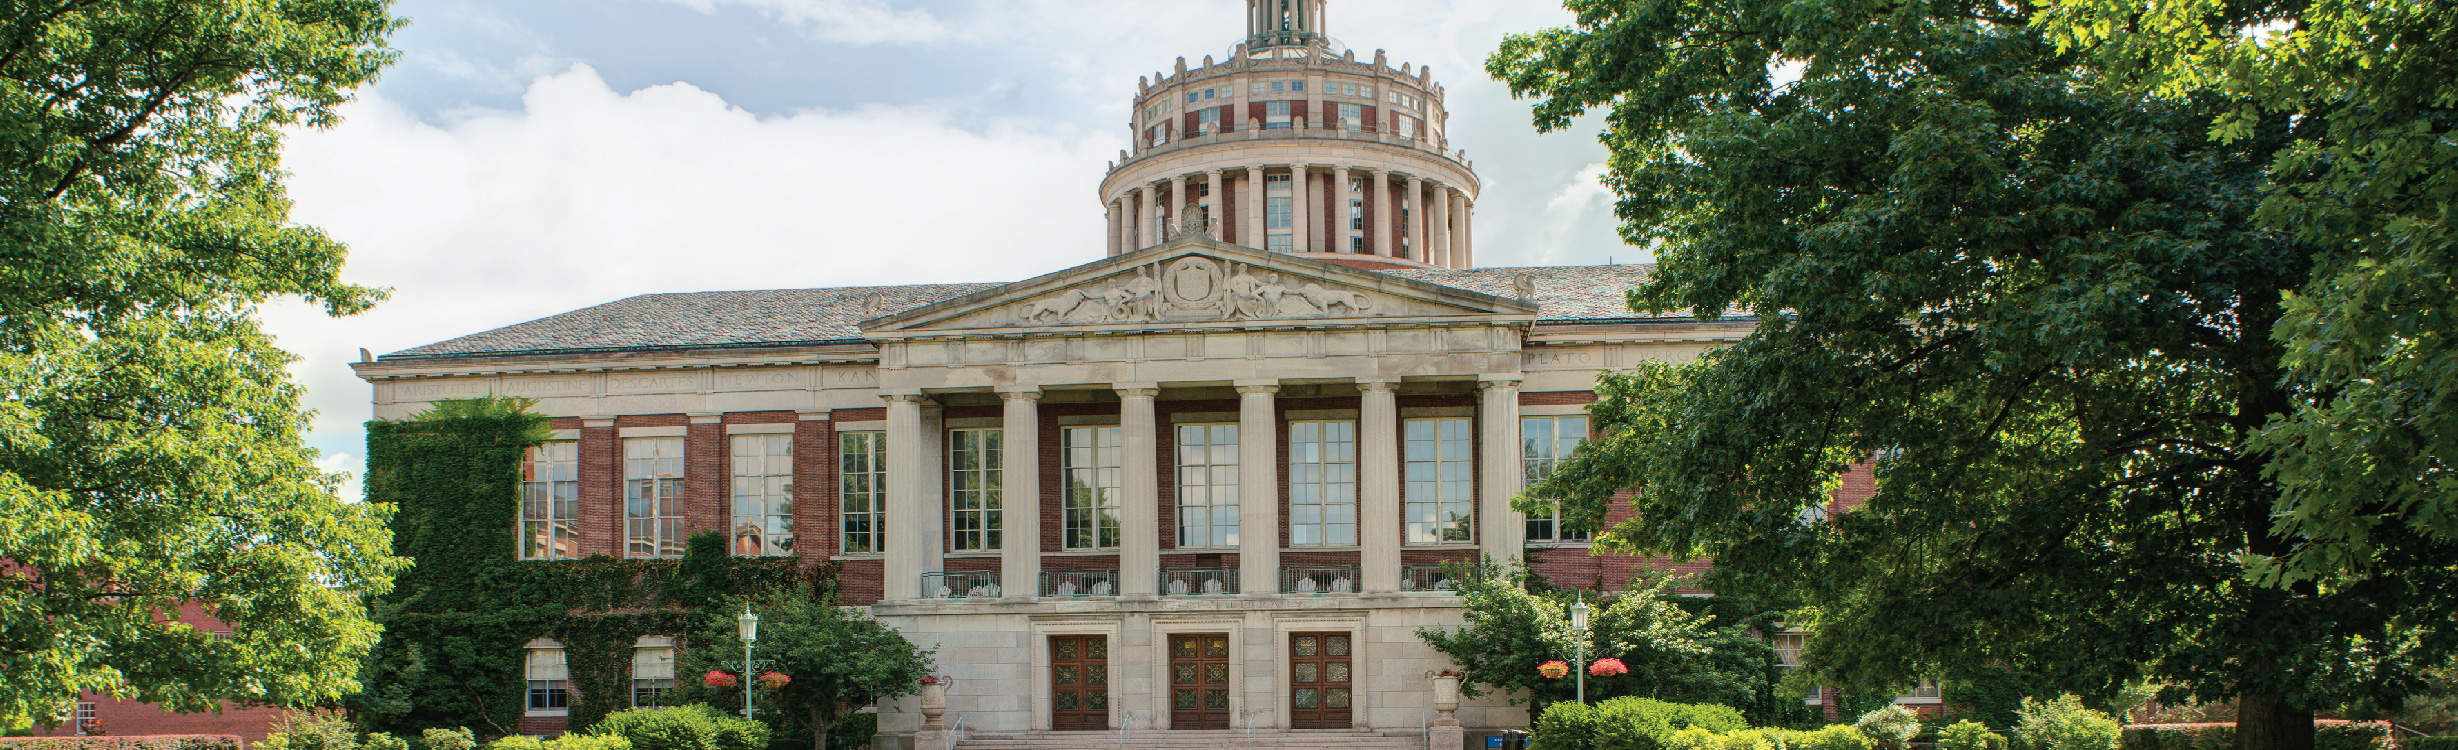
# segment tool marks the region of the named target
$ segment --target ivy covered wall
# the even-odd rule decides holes
[[[520,463],[526,448],[550,438],[545,418],[528,412],[525,399],[482,399],[445,403],[414,419],[368,424],[368,501],[393,504],[394,551],[414,564],[371,609],[386,631],[362,673],[364,688],[349,706],[370,729],[412,734],[429,727],[468,727],[483,735],[517,734],[525,708],[524,647],[535,638],[552,639],[564,645],[571,683],[570,728],[585,728],[613,710],[628,707],[632,650],[641,635],[684,636],[701,609],[755,596],[804,595],[824,598],[834,582],[832,568],[802,570],[792,558],[731,558],[719,534],[693,536],[682,560],[624,560],[602,555],[567,561],[521,561],[515,555],[520,493]]]

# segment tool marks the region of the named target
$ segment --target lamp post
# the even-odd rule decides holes
[[[742,674],[745,694],[745,706],[744,715],[746,719],[754,718],[754,696],[756,685],[753,673],[758,665],[753,659],[753,649],[757,636],[759,619],[747,602],[745,612],[737,617],[738,633],[744,645],[744,653]]]
[[[1584,705],[1584,678],[1586,671],[1585,649],[1588,637],[1590,606],[1585,604],[1583,592],[1570,608],[1571,626],[1574,632],[1577,664],[1573,666],[1577,674],[1576,693],[1578,702]]]

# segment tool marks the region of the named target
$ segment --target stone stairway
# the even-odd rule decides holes
[[[1122,742],[1117,732],[993,732],[971,733],[956,745],[956,750],[1108,750],[1121,747],[1131,750],[1341,750],[1425,750],[1424,735],[1416,732],[1387,734],[1339,730],[1258,730],[1250,737],[1242,730],[1214,731],[1170,731],[1144,730],[1129,732]]]

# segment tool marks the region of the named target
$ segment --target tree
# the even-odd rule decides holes
[[[1619,659],[1629,672],[1624,676],[1588,677],[1586,687],[1590,700],[1636,695],[1670,702],[1722,704],[1746,711],[1755,722],[1774,723],[1769,709],[1785,703],[1775,697],[1773,649],[1738,623],[1718,623],[1709,615],[1685,610],[1670,593],[1676,580],[1663,577],[1634,586],[1610,598],[1559,590],[1530,590],[1524,569],[1504,577],[1489,568],[1458,583],[1465,623],[1461,629],[1423,628],[1418,635],[1461,667],[1464,693],[1472,697],[1488,691],[1528,695],[1532,720],[1553,703],[1573,699],[1575,678],[1547,678],[1537,668],[1548,661],[1561,660],[1574,670],[1586,667],[1575,660],[1578,635],[1571,629],[1568,612],[1575,597],[1585,596],[1593,608],[1585,653],[1589,663],[1608,658]]]
[[[55,721],[82,690],[201,711],[217,699],[292,705],[327,701],[352,689],[356,664],[376,637],[358,596],[383,590],[400,563],[389,555],[382,508],[342,502],[302,441],[307,416],[284,369],[292,361],[259,327],[254,307],[274,297],[304,297],[339,315],[365,310],[380,294],[337,279],[345,248],[312,228],[291,224],[277,156],[285,127],[330,125],[337,105],[392,58],[383,39],[397,24],[383,0],[0,0],[0,562],[0,727]],[[232,628],[226,641],[179,621],[181,603],[191,603]]]
[[[932,669],[931,652],[916,647],[893,629],[859,608],[841,608],[829,602],[787,597],[755,606],[760,622],[754,659],[772,662],[761,671],[773,671],[790,680],[782,688],[759,687],[759,673],[741,675],[739,663],[744,649],[735,621],[741,606],[713,608],[688,643],[683,662],[686,695],[721,706],[740,705],[740,689],[757,689],[758,718],[784,727],[793,726],[812,733],[814,750],[826,750],[829,730],[844,717],[875,701],[917,693],[920,679]],[[714,671],[732,674],[736,688],[703,685],[698,676]]]
[[[2458,549],[2447,538],[2374,526],[2366,560],[2390,574],[2258,585],[2250,568],[2306,549],[2313,538],[2274,523],[2284,466],[2330,455],[2258,440],[2312,399],[2279,332],[2294,292],[2314,283],[2324,239],[2262,221],[2274,163],[2333,126],[2275,110],[2244,115],[2245,96],[2218,86],[2157,98],[2112,83],[2087,54],[2061,50],[2035,14],[2058,5],[1951,0],[1914,4],[1819,0],[1574,0],[1579,25],[1506,39],[1488,69],[1535,103],[1537,126],[1555,130],[1600,107],[1625,238],[1656,245],[1662,265],[1631,301],[1637,309],[1754,316],[1753,333],[1687,367],[1656,365],[1604,378],[1594,420],[1603,434],[1530,492],[1594,524],[1624,490],[1637,514],[1599,538],[1619,551],[1717,559],[1706,584],[1720,593],[1797,598],[1817,613],[1807,661],[1846,688],[1887,689],[1973,664],[2017,669],[2039,694],[2111,695],[2145,677],[2171,684],[2174,697],[2237,697],[2244,747],[2309,748],[2313,712],[2357,695],[2402,696],[2451,644]],[[1821,522],[1815,514],[1848,464],[1874,462],[1878,489],[1864,507]]]

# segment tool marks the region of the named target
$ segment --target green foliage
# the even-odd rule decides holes
[[[1622,697],[1587,705],[1569,701],[1552,703],[1540,715],[1530,734],[1532,745],[1550,750],[1670,750],[1683,731],[1692,728],[1719,735],[1749,728],[1741,713],[1726,706],[1671,703],[1646,698]],[[1719,736],[1715,750],[1724,750]]]
[[[1921,722],[1918,714],[1902,706],[1891,703],[1887,706],[1861,714],[1853,727],[1885,750],[1904,750],[1910,741],[1921,732]]]
[[[0,728],[59,721],[58,709],[88,692],[155,703],[175,711],[207,711],[218,700],[293,706],[319,705],[356,689],[357,663],[378,637],[354,592],[382,592],[400,563],[388,553],[383,507],[344,502],[301,439],[309,421],[287,368],[294,360],[261,329],[256,307],[277,298],[302,298],[340,316],[367,309],[382,293],[339,280],[345,249],[316,229],[291,223],[279,157],[283,136],[295,127],[330,125],[338,105],[392,59],[384,39],[398,23],[383,0],[115,0],[0,0],[0,395],[0,561],[0,633],[24,634],[0,640]],[[230,626],[232,637],[220,642],[174,616],[189,601]]]
[[[2025,700],[2019,713],[2019,721],[2012,735],[2014,744],[2022,750],[2119,750],[2122,726],[2115,719],[2086,707],[2078,697],[2066,694],[2053,701]]]
[[[0,750],[241,750],[240,737],[229,735],[151,735],[147,736],[75,736],[53,737],[16,737],[0,738]]]
[[[408,742],[396,736],[379,732],[365,732],[347,720],[335,715],[311,715],[293,714],[283,718],[282,722],[263,740],[255,744],[258,750],[409,750]]]
[[[1963,719],[1943,728],[1938,732],[1937,750],[2007,750],[2008,740],[2005,736],[1991,731],[1986,725]],[[2123,750],[2138,750],[2130,747]]]
[[[2404,750],[2458,750],[2458,736],[2433,736],[2431,737],[2413,737],[2405,739],[2403,743]]]
[[[2315,727],[2314,750],[2391,750],[2396,744],[2390,724],[2383,722],[2349,722],[2343,723],[2320,724]]]
[[[631,709],[610,714],[590,729],[590,734],[621,737],[629,741],[631,750],[766,750],[771,730],[760,722],[728,715],[706,704],[681,706]]]
[[[1593,607],[1586,647],[1586,659],[1619,658],[1631,672],[1625,676],[1586,678],[1590,700],[1627,696],[1746,707],[1754,719],[1769,721],[1783,703],[1774,685],[1779,676],[1772,649],[1738,623],[1717,623],[1713,618],[1684,609],[1670,592],[1675,581],[1658,580],[1636,584],[1607,601],[1572,591],[1537,591],[1515,585],[1525,571],[1502,577],[1489,570],[1459,578],[1466,625],[1456,631],[1431,627],[1418,630],[1419,637],[1458,664],[1464,674],[1463,693],[1472,697],[1495,691],[1529,701],[1532,715],[1554,703],[1571,699],[1576,689],[1573,678],[1547,679],[1537,672],[1537,665],[1549,660],[1575,661],[1577,636],[1569,626],[1568,608],[1577,596],[1587,596]]]
[[[473,733],[468,728],[428,728],[421,733],[420,750],[473,750],[476,745]]]
[[[2446,478],[2458,356],[2442,356],[2458,274],[2430,272],[2457,257],[2441,239],[2379,255],[2369,273],[2406,279],[2349,297],[2339,243],[2419,237],[2381,222],[2418,221],[2444,237],[2448,202],[2399,203],[2417,212],[2328,212],[2280,222],[2279,197],[2319,184],[2365,193],[2385,183],[2303,181],[2342,163],[2298,156],[2342,136],[2389,136],[2405,150],[2354,160],[2409,169],[2454,163],[2446,129],[2390,133],[2335,130],[2363,115],[2253,108],[2257,93],[2191,75],[2176,96],[2149,96],[2082,51],[2048,21],[2072,7],[2192,27],[2191,40],[2292,23],[2306,5],[2086,1],[1869,3],[1840,0],[1569,0],[1577,25],[1507,38],[1487,68],[1533,105],[1538,127],[1557,130],[1598,109],[1625,238],[1655,248],[1661,264],[1631,301],[1640,312],[1747,317],[1756,330],[1691,366],[1651,365],[1603,379],[1591,412],[1598,435],[1521,500],[1562,502],[1569,518],[1594,524],[1627,492],[1630,519],[1597,536],[1608,550],[1717,561],[1704,586],[1724,594],[1797,598],[1820,613],[1805,660],[1834,687],[1873,694],[1968,669],[2007,670],[2035,691],[2104,697],[2151,678],[2187,697],[2231,698],[2261,726],[2288,727],[2359,695],[2386,698],[2419,690],[2419,670],[2458,648],[2458,536],[2420,530],[2458,512]],[[2379,51],[2436,70],[2401,89],[2447,98],[2446,35],[2392,45],[2374,34],[2452,26],[2444,3],[2404,4],[2416,26],[2340,26],[2349,50]],[[2332,560],[2323,549],[2344,549],[2380,575],[2332,577],[2331,585],[2251,586],[2313,579],[2264,574],[2265,561]],[[1874,462],[1876,495],[1852,513],[1804,524],[1801,512],[1827,504],[1848,466]],[[2458,171],[2384,172],[2396,189],[2458,185]],[[2125,44],[2172,51],[2168,36],[2109,21]],[[2382,13],[2391,0],[2354,0],[2328,12]],[[2358,307],[2364,330],[2339,327],[2332,306]],[[2301,102],[2343,101],[2327,86],[2295,93]],[[2290,439],[2283,430],[2316,419],[2325,427]]]
[[[1814,731],[1789,733],[1787,743],[1788,750],[1872,750],[1874,743],[1866,736],[1853,727],[1841,724],[1824,727]]]
[[[759,715],[799,737],[832,737],[837,724],[857,710],[876,701],[917,693],[920,680],[932,669],[932,653],[918,648],[895,630],[859,608],[842,608],[829,603],[787,599],[763,602],[754,607],[761,620],[755,658],[772,662],[766,669],[786,675],[791,681],[781,689],[759,689]],[[743,647],[735,621],[740,605],[710,609],[699,621],[690,641],[696,646],[684,653],[680,673],[689,675],[715,671],[736,671],[725,663],[740,659]],[[679,686],[683,697],[721,705],[739,705],[741,688],[727,690],[694,683]],[[813,747],[822,750],[829,746],[813,741]]]
[[[511,735],[492,741],[485,746],[487,750],[632,750],[631,741],[622,736],[567,734],[551,739],[543,739],[520,735]]]
[[[369,498],[399,508],[391,521],[398,549],[418,563],[375,608],[387,636],[369,659],[367,690],[349,702],[356,718],[377,729],[406,732],[439,726],[469,726],[486,735],[515,734],[523,705],[525,644],[536,638],[562,643],[573,686],[570,722],[585,727],[628,701],[632,650],[641,636],[681,636],[693,629],[690,611],[739,595],[827,597],[833,568],[801,569],[793,558],[732,558],[719,534],[702,533],[688,540],[683,560],[626,560],[605,556],[551,562],[515,560],[515,533],[519,499],[518,466],[526,447],[547,437],[544,421],[519,400],[448,401],[412,420],[369,423]]]

